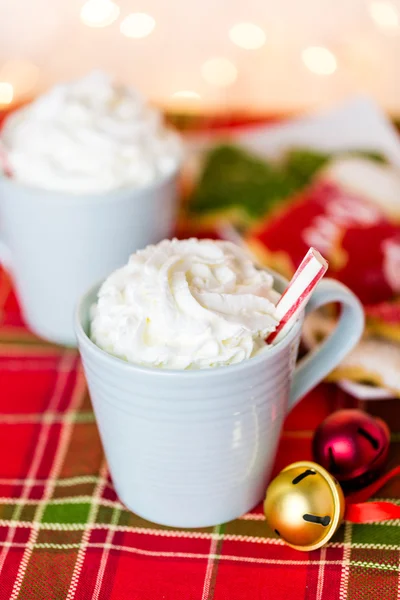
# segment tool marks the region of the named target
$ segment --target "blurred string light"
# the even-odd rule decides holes
[[[80,17],[83,23],[89,27],[98,28],[105,27],[113,23],[118,18],[120,11],[119,6],[110,0],[87,0],[80,10]]]
[[[11,103],[12,102],[14,95],[13,85],[8,82],[6,82],[0,81],[0,106],[3,105],[7,105]]]
[[[202,97],[197,92],[190,90],[183,90],[173,93],[171,97],[174,99],[183,99],[194,100],[198,100]]]
[[[318,75],[331,75],[337,70],[337,63],[335,55],[331,51],[324,47],[320,46],[312,46],[303,50],[302,55],[302,59],[306,67],[312,72]]]
[[[206,82],[214,86],[221,87],[226,87],[234,83],[237,78],[237,68],[232,62],[225,58],[221,57],[215,57],[206,61],[201,68],[202,75]]]
[[[260,48],[266,43],[266,35],[262,28],[254,24],[253,23],[239,23],[235,25],[230,29],[229,34],[230,40],[236,45],[244,49],[251,50]]]
[[[6,61],[0,68],[0,81],[9,82],[13,89],[13,97],[23,97],[28,95],[36,88],[39,78],[39,68],[34,64],[28,61],[20,59]]]
[[[198,110],[200,103],[201,98],[200,94],[192,90],[179,90],[172,94],[171,97],[170,104],[175,110],[194,111]]]
[[[145,13],[131,13],[125,18],[123,20],[120,25],[120,29],[121,33],[127,37],[136,39],[140,39],[148,36],[154,30],[156,23],[153,17]]]
[[[369,5],[369,12],[371,17],[380,28],[389,30],[398,29],[400,24],[400,20],[398,11],[392,2],[384,0],[373,0]]]

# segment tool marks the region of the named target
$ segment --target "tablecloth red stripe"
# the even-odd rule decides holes
[[[23,326],[13,292],[3,293],[0,309],[0,557],[0,600],[24,599],[98,598],[102,600],[334,600],[373,598],[387,600],[399,597],[400,525],[349,525],[340,529],[329,547],[310,553],[300,553],[285,546],[266,526],[260,505],[243,518],[218,528],[195,531],[179,531],[153,525],[128,512],[118,501],[109,478],[81,367],[76,352],[44,343],[30,335]],[[296,408],[287,419],[277,455],[275,472],[293,460],[311,457],[311,435],[316,425],[335,408],[355,403],[334,385],[321,385]],[[397,403],[383,401],[367,407],[388,420],[394,432],[390,458],[392,467],[400,462],[400,412]],[[385,498],[400,498],[400,482],[392,481],[378,494]],[[0,270],[0,289],[5,290],[8,280]]]

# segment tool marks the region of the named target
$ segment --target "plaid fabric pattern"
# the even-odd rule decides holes
[[[38,340],[24,328],[8,276],[0,270],[0,600],[32,599],[171,600],[353,600],[392,600],[400,598],[400,521],[366,525],[344,524],[327,547],[310,553],[301,553],[286,547],[266,525],[261,506],[237,520],[217,527],[199,530],[177,530],[152,524],[131,513],[118,501],[109,476],[77,351],[50,345]],[[310,458],[310,443],[313,429],[331,410],[351,405],[351,400],[333,386],[323,385],[306,398],[287,419],[278,454],[276,471],[293,460]],[[369,410],[386,418],[392,429],[391,466],[400,463],[400,411],[396,402],[382,402],[368,405]],[[379,492],[379,496],[400,503],[400,483],[394,480]]]

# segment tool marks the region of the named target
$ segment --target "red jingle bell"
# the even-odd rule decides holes
[[[336,412],[326,418],[315,431],[312,446],[314,460],[320,464],[340,482],[345,491],[349,491],[362,488],[375,480],[386,463],[390,438],[390,432],[385,422],[357,409],[345,409]]]

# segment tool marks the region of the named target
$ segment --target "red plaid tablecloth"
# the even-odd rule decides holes
[[[18,599],[187,600],[338,600],[351,599],[392,600],[400,598],[400,521],[369,525],[343,525],[327,548],[303,554],[287,547],[268,529],[260,506],[237,521],[202,530],[178,530],[156,526],[130,513],[117,499],[109,476],[77,351],[47,344],[34,337],[24,328],[8,276],[0,270],[0,600]],[[296,408],[287,420],[278,455],[276,470],[294,460],[310,458],[310,442],[313,429],[328,412],[349,403],[350,399],[331,386],[321,386]],[[386,418],[392,428],[391,467],[400,462],[400,412],[398,402],[382,402],[367,406]],[[400,483],[398,479],[382,489],[378,496],[400,502]]]

